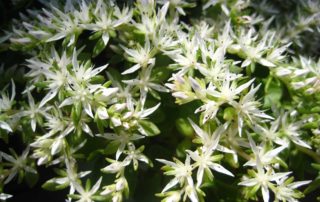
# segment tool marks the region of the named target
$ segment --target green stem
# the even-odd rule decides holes
[[[314,159],[317,163],[320,163],[320,155],[313,151],[307,148],[297,145],[296,144],[297,149],[307,155]]]
[[[240,148],[235,148],[237,153],[243,158],[249,161],[251,159],[250,155],[249,155],[246,153]]]

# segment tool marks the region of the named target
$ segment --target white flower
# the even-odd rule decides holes
[[[174,49],[178,44],[178,39],[175,38],[175,30],[170,30],[170,25],[168,25],[168,22],[164,21],[160,24],[160,27],[158,31],[153,33],[155,34],[151,37],[154,47],[163,52],[166,52]],[[178,26],[180,25],[175,25]]]
[[[174,178],[166,185],[162,191],[162,193],[165,192],[173,187],[179,183],[181,184],[179,185],[189,185],[193,187],[194,185],[192,177],[192,172],[193,168],[191,164],[190,163],[190,157],[188,154],[185,161],[185,163],[183,163],[179,160],[175,158],[174,157],[174,162],[169,161],[162,159],[155,159],[158,161],[166,165],[163,167],[167,169],[166,170],[165,175],[174,176]]]
[[[102,177],[99,178],[99,179],[93,187],[89,190],[88,188],[84,189],[78,182],[72,180],[71,182],[78,194],[73,196],[78,198],[77,202],[93,202],[95,201],[91,198],[95,195],[96,195],[99,189],[100,185],[102,181]]]
[[[288,116],[288,112],[287,112],[283,114],[281,118],[281,129],[284,134],[285,134],[285,138],[292,141],[294,143],[303,147],[305,147],[311,149],[311,146],[304,141],[300,138],[301,133],[300,128],[303,124],[302,121],[294,122],[290,122]]]
[[[16,93],[15,90],[15,85],[12,79],[11,82],[11,96],[10,99],[8,93],[7,93],[3,90],[2,89],[0,100],[0,113],[3,112],[5,112],[11,110],[12,106],[13,106]]]
[[[258,121],[270,119],[272,120],[273,118],[257,108],[262,105],[261,104],[261,103],[255,100],[255,95],[258,90],[260,86],[261,85],[256,86],[254,89],[252,85],[251,88],[249,92],[244,96],[240,98],[239,102],[233,101],[229,103],[234,107],[237,114],[238,124],[238,130],[241,137],[243,125],[245,120],[249,120],[252,125],[255,125]]]
[[[179,66],[176,68],[181,70],[177,73],[180,76],[185,75],[189,70],[194,69],[198,69],[201,65],[202,64],[198,62],[198,56],[199,44],[197,39],[194,35],[190,40],[186,34],[180,32],[178,33],[178,37],[180,40],[181,48],[173,51],[170,51],[166,52],[166,56],[167,54],[171,59],[175,61],[175,66]]]
[[[234,176],[231,172],[226,169],[221,165],[213,162],[216,161],[220,159],[222,155],[213,155],[213,152],[218,145],[218,143],[216,143],[216,144],[212,146],[211,150],[207,150],[201,151],[203,150],[198,150],[194,152],[187,150],[188,155],[189,154],[193,161],[195,161],[194,166],[197,167],[197,186],[200,186],[202,182],[204,171],[206,171],[206,174],[211,176],[212,178],[212,174],[210,170],[211,169],[216,171],[230,176]],[[216,141],[217,142],[220,140]]]
[[[74,17],[78,19],[79,21],[79,25],[80,23],[84,24],[89,23],[91,20],[91,13],[90,15],[91,8],[90,10],[91,6],[92,5],[88,5],[85,0],[80,1],[82,2],[79,1],[78,3],[79,7],[79,10],[74,10]]]
[[[202,129],[190,119],[188,119],[195,132],[197,136],[199,136],[200,141],[202,144],[203,145],[202,150],[205,151],[212,151],[216,149],[223,152],[228,151],[228,149],[218,144],[221,136],[225,133],[228,127],[228,123],[226,123],[220,126],[211,134]]]
[[[266,140],[271,141],[279,145],[287,145],[287,141],[283,139],[281,139],[281,135],[279,129],[281,118],[282,117],[278,117],[278,118],[270,123],[270,127],[269,128],[261,126],[262,125],[257,124],[253,125],[253,129],[257,134],[261,135],[263,140]]]
[[[216,86],[217,88],[217,90],[216,91],[215,86],[211,86],[211,87],[207,89],[208,94],[209,94],[217,98],[218,98],[219,102],[226,103],[230,103],[234,100],[238,98],[240,93],[247,88],[253,83],[254,79],[252,79],[249,81],[239,86],[237,84],[235,81],[231,81],[229,75],[226,75],[226,77],[222,83],[220,85]]]
[[[107,166],[101,169],[102,172],[109,173],[121,173],[124,169],[124,168],[130,164],[130,161],[119,161],[107,158],[107,161],[111,163]]]
[[[66,86],[70,77],[70,74],[67,68],[67,67],[71,62],[71,58],[67,57],[67,55],[65,51],[61,56],[61,58],[55,50],[53,53],[53,59],[48,59],[50,60],[46,63],[51,66],[48,70],[43,67],[48,67],[47,65],[43,66],[42,63],[38,64],[34,67],[37,69],[39,68],[43,71],[39,71],[46,77],[46,83],[48,83],[47,87],[49,90],[46,95],[42,100],[39,105],[39,107],[41,107],[45,105],[45,104],[56,96],[60,90]],[[56,63],[56,65],[52,66],[51,65],[53,64]]]
[[[112,82],[112,86],[113,86],[118,89],[118,93],[117,91],[116,96],[118,100],[120,102],[124,100],[126,104],[128,109],[133,109],[134,107],[134,101],[132,95],[132,87],[134,86],[126,85],[124,88],[123,85],[108,72],[107,71],[107,75],[111,82]]]
[[[70,151],[70,156],[74,156],[76,153],[77,152],[82,148],[83,148],[87,141],[85,139],[84,141],[77,145],[70,148],[69,153]],[[60,163],[65,162],[65,157],[66,156],[62,155],[57,158],[51,161],[49,165],[55,165]],[[84,172],[80,172],[79,175],[82,173],[86,173]]]
[[[260,160],[261,165],[264,167],[266,167],[271,164],[276,163],[278,162],[276,161],[281,161],[280,157],[278,156],[280,152],[281,152],[289,146],[287,145],[283,145],[279,147],[274,149],[272,148],[268,149],[263,142],[260,146],[256,146],[256,145],[250,136],[249,139],[250,146],[254,154],[254,158],[245,163],[244,166],[256,166],[256,158],[259,158]]]
[[[265,169],[264,169],[258,156],[256,158],[256,164],[257,172],[253,171],[251,178],[244,178],[238,185],[246,186],[251,187],[255,187],[255,189],[257,189],[261,188],[263,199],[264,202],[269,202],[270,194],[269,196],[269,191],[268,187],[272,186],[273,184],[271,183],[289,175],[292,172],[280,173],[274,173],[272,169],[268,169],[266,172]]]
[[[48,116],[47,111],[51,108],[49,107],[40,107],[38,102],[37,105],[34,100],[34,99],[29,91],[27,91],[28,98],[29,108],[18,113],[17,115],[20,116],[26,117],[30,118],[31,122],[31,127],[34,132],[36,130],[36,126],[37,122],[41,116]]]
[[[120,156],[123,152],[127,144],[131,141],[137,140],[143,138],[144,138],[144,136],[136,134],[130,134],[126,132],[121,130],[118,134],[112,133],[104,133],[103,135],[97,134],[96,136],[105,138],[106,139],[111,140],[111,143],[114,144],[119,144],[118,149],[116,153],[116,159],[118,160]]]
[[[77,173],[76,167],[75,164],[76,163],[74,159],[69,159],[71,160],[66,159],[65,161],[66,169],[66,176],[58,177],[53,178],[47,181],[47,183],[53,183],[59,185],[69,185],[70,187],[69,195],[70,194],[74,194],[75,190],[75,189],[71,181],[75,181],[86,176],[92,172],[90,171],[85,171]],[[64,155],[63,157],[65,157]]]
[[[201,47],[202,55],[203,59],[202,57],[203,62],[207,65],[203,66],[203,65],[198,66],[198,69],[203,76],[209,81],[215,83],[220,82],[228,76],[230,76],[230,79],[233,80],[241,76],[229,72],[228,69],[230,65],[230,64],[226,63],[225,58],[225,50],[221,47],[220,47],[215,50],[212,46],[206,47]],[[211,58],[208,61],[207,58]]]
[[[50,137],[55,134],[60,132],[60,135],[65,136],[71,132],[73,129],[74,131],[74,126],[72,122],[64,117],[63,118],[62,112],[58,109],[54,108],[54,110],[52,114],[47,114],[46,117],[45,115],[46,121],[44,124],[44,125],[48,131],[46,134],[41,137],[41,139],[44,139]]]
[[[220,105],[220,103],[218,103],[215,101],[209,100],[211,101],[206,101],[203,105],[196,109],[195,113],[202,112],[204,111],[204,117],[202,123],[202,124],[206,123],[209,119],[213,119],[216,115],[219,109]]]
[[[80,23],[78,18],[73,18],[70,14],[69,12],[65,13],[61,11],[58,8],[51,6],[52,12],[45,10],[45,14],[49,17],[45,20],[51,21],[50,25],[48,22],[47,26],[51,29],[57,32],[57,33],[53,35],[53,36],[46,40],[46,42],[51,42],[59,40],[66,37],[70,37],[69,43],[66,45],[69,46],[73,45],[76,41],[77,36],[82,30],[79,25]]]
[[[205,10],[216,5],[217,4],[221,4],[221,8],[226,15],[228,16],[230,12],[228,8],[227,9],[227,4],[226,0],[209,0],[203,5],[202,9]]]
[[[254,33],[256,32],[255,31],[252,27],[248,30],[242,29],[239,37],[236,37],[238,44],[231,45],[229,48],[229,52],[231,50],[235,52],[239,52],[239,56],[240,54],[245,59],[242,64],[241,67],[245,67],[251,64],[251,63],[255,63],[257,62],[264,66],[269,67],[275,67],[276,65],[264,57],[269,48],[272,44],[267,44],[273,42],[272,39],[272,34],[274,33],[268,32],[264,34],[262,39],[259,40],[259,43],[257,43],[259,35]],[[272,57],[278,57],[280,53],[274,52],[270,57],[271,59],[275,59]]]
[[[101,36],[105,46],[106,45],[107,45],[110,38],[110,32],[114,32],[117,27],[127,22],[129,22],[132,16],[132,10],[127,9],[129,8],[124,8],[122,13],[118,7],[114,7],[118,10],[115,10],[117,15],[118,15],[118,19],[114,19],[113,15],[115,14],[107,7],[103,1],[100,1],[100,3],[99,7],[97,7],[95,14],[96,18],[94,22],[89,24],[86,24],[85,27],[87,29],[92,30],[95,32],[100,32],[102,36]]]
[[[318,62],[311,60],[313,59],[308,59],[304,57],[300,56],[299,64],[300,63],[301,64],[301,68],[297,69],[295,69],[293,74],[298,78],[302,78],[300,80],[292,82],[292,86],[296,89],[300,89],[306,87],[306,92],[310,94],[312,94],[320,91],[320,70],[319,66],[320,64],[320,60],[316,61]]]
[[[93,66],[88,67],[86,64],[79,64],[78,60],[77,58],[79,53],[77,53],[76,49],[74,49],[72,59],[72,64],[73,72],[72,72],[74,76],[71,78],[73,78],[73,82],[75,82],[79,84],[85,84],[89,83],[92,78],[107,68],[108,64],[98,67],[94,68]],[[71,81],[70,83],[72,83]]]
[[[144,146],[142,146],[137,149],[135,147],[133,143],[131,142],[129,142],[127,146],[128,150],[126,150],[122,153],[124,153],[128,156],[123,160],[129,162],[129,165],[132,161],[133,163],[134,170],[137,170],[138,168],[138,161],[141,161],[147,164],[152,165],[151,161],[143,154],[142,153],[144,149]]]
[[[165,198],[161,200],[164,202],[180,202],[181,200],[181,196],[182,192],[180,191],[171,191],[167,192],[158,194],[155,195],[162,197],[166,197]]]
[[[21,156],[19,156],[15,153],[12,154],[15,156],[12,156],[3,152],[0,152],[1,157],[3,157],[7,162],[8,160],[8,166],[10,166],[10,174],[4,182],[6,184],[10,182],[19,172],[19,175],[21,171],[33,173],[37,173],[37,171],[29,165],[28,164],[28,156],[30,148],[31,147],[27,147],[23,152]]]
[[[130,61],[137,64],[122,72],[122,74],[129,74],[134,72],[141,68],[146,68],[149,64],[154,65],[155,61],[155,58],[153,58],[153,53],[151,52],[152,50],[150,46],[150,42],[147,38],[144,45],[144,47],[142,47],[138,44],[136,48],[134,49],[129,49],[123,46],[122,47],[127,55],[129,61]]]
[[[12,108],[15,102],[15,96],[16,94],[15,89],[15,85],[12,79],[11,82],[11,96],[10,98],[8,92],[5,92],[5,90],[7,87],[7,86],[1,91],[0,100],[0,129],[2,129],[8,132],[12,132],[11,124],[7,121],[10,121],[6,118],[10,118],[10,116],[8,117],[6,113],[13,109]],[[11,115],[12,118],[17,117],[15,113],[12,117]]]
[[[277,181],[277,185],[278,185],[275,190],[275,196],[276,200],[286,201],[291,202],[297,202],[300,200],[296,200],[302,197],[303,197],[303,193],[297,190],[298,187],[303,186],[310,183],[311,181],[312,180],[305,181],[301,181],[290,183],[293,179],[293,178],[289,179],[286,177],[284,177]]]
[[[96,90],[100,87],[99,85],[95,86],[91,86],[91,89],[86,86],[77,84],[78,83],[74,83],[71,87],[72,90],[68,91],[70,93],[70,97],[67,98],[63,100],[63,101],[59,106],[59,108],[73,104],[77,103],[81,103],[83,105],[81,105],[86,113],[88,115],[93,118],[94,117],[93,114],[91,105],[93,98],[93,92],[98,91]]]
[[[140,99],[142,104],[144,104],[147,97],[147,94],[148,92],[153,90],[161,92],[169,92],[168,89],[167,89],[163,86],[154,82],[152,82],[152,78],[150,78],[153,66],[150,66],[144,69],[143,69],[138,78],[129,80],[124,80],[123,82],[129,85],[134,87],[138,87],[140,90]]]
[[[182,104],[187,103],[193,100],[198,99],[196,95],[192,92],[191,88],[191,82],[189,82],[188,83],[187,78],[183,77],[182,76],[177,74],[173,74],[172,77],[173,83],[168,83],[164,84],[171,90],[173,96],[178,100],[175,101],[179,104]]]
[[[185,7],[193,7],[197,4],[191,3],[187,2],[189,1],[181,0],[158,0],[157,2],[160,4],[164,4],[168,2],[169,2],[171,7],[176,9],[177,10],[179,14],[184,15],[186,15],[185,11],[182,9]]]

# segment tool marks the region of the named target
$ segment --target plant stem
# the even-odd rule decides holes
[[[314,159],[317,163],[320,163],[320,155],[313,151],[307,148],[299,146],[300,145],[296,145],[297,149],[307,155]]]
[[[239,155],[243,158],[249,161],[251,159],[250,155],[249,155],[243,151],[240,147],[234,146],[234,148]]]

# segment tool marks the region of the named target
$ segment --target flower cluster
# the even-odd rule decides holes
[[[219,0],[188,1],[184,0],[141,0],[124,2],[109,0],[54,1],[41,1],[42,9],[30,9],[17,20],[10,21],[10,28],[0,40],[0,58],[3,62],[0,72],[5,82],[0,81],[0,142],[8,146],[0,150],[0,201],[15,197],[5,193],[7,183],[14,183],[16,176],[19,183],[24,180],[30,185],[36,184],[37,168],[41,166],[54,169],[56,176],[46,181],[41,187],[54,191],[69,189],[66,201],[92,202],[97,201],[109,201],[118,202],[137,197],[141,201],[153,201],[155,195],[165,202],[190,201],[194,202],[218,199],[234,201],[238,198],[248,201],[296,201],[319,187],[319,177],[314,174],[319,168],[320,158],[319,106],[320,98],[317,94],[320,90],[320,62],[315,59],[319,47],[314,44],[305,43],[307,32],[310,39],[318,37],[320,5],[317,1],[293,1]],[[21,58],[14,67],[3,69],[13,62],[1,56],[3,49]],[[21,140],[25,148],[20,157],[15,150],[23,150],[13,142],[17,139]],[[22,78],[17,74],[9,74],[17,68],[22,69]],[[150,189],[156,193],[146,193],[150,199],[138,195]],[[219,194],[234,191],[234,196]],[[302,186],[308,186],[304,192],[298,189]],[[154,179],[140,179],[145,175]],[[284,18],[292,18],[289,24]],[[161,166],[164,173],[158,174]],[[309,174],[303,175],[305,168]],[[295,7],[296,12],[290,12]]]

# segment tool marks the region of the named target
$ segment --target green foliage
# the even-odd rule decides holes
[[[83,202],[104,201],[161,201],[165,202],[190,201],[296,201],[301,200],[316,201],[320,186],[320,95],[320,70],[319,47],[320,3],[314,0],[220,0],[155,0],[119,1],[99,0],[69,1],[53,0],[14,0],[0,3],[0,27],[3,31],[0,35],[0,201],[16,197],[8,187],[24,182],[34,193],[39,182],[45,181],[41,188],[51,191],[64,191],[66,200]],[[48,179],[36,170],[54,170],[55,174]]]

